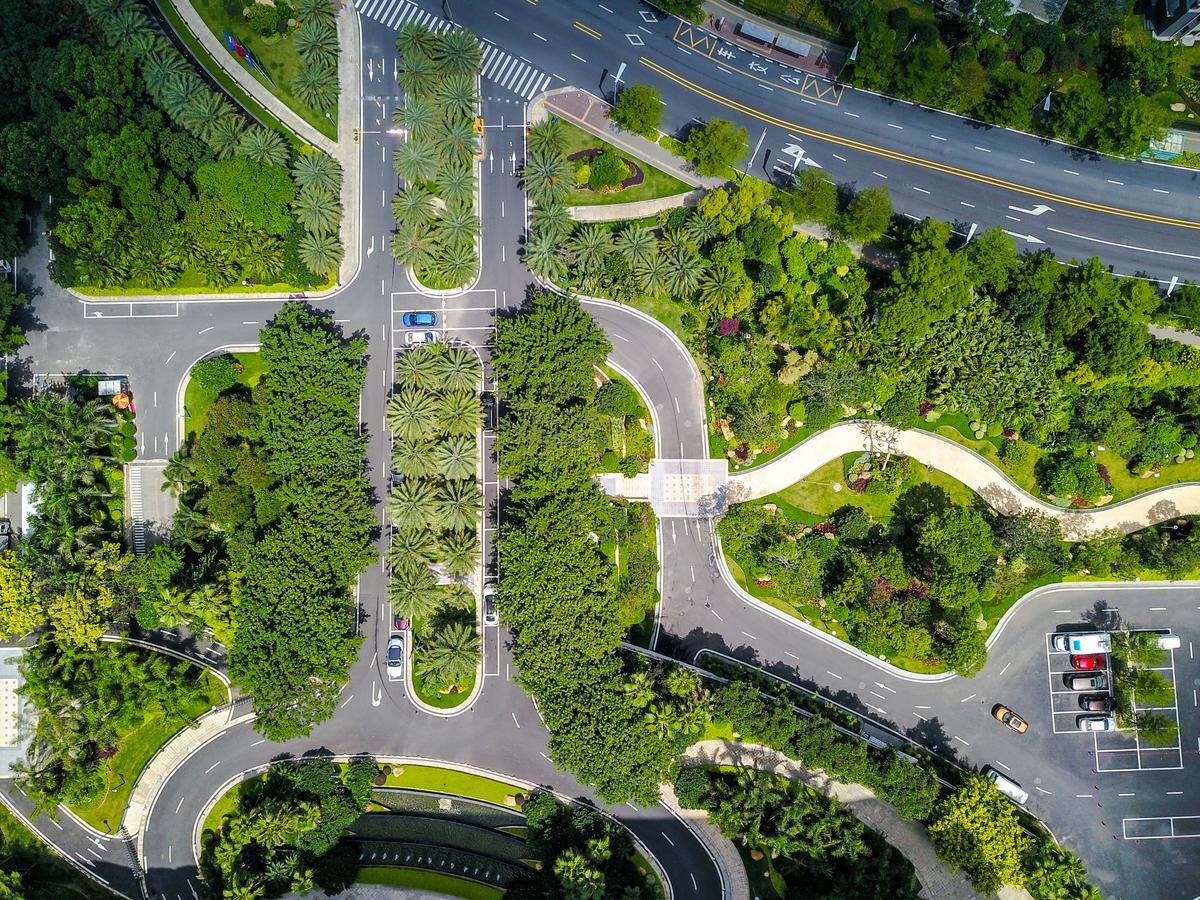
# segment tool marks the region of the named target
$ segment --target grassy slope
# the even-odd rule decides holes
[[[4,807],[0,807],[0,869],[17,872],[21,875],[25,900],[106,900],[117,896],[98,883],[88,878],[73,866],[57,856]]]
[[[640,160],[635,160],[645,173],[645,179],[641,185],[610,193],[599,193],[583,188],[572,191],[565,200],[567,206],[604,205],[647,200],[676,195],[691,190],[691,186]],[[569,155],[585,149],[598,149],[605,145],[602,140],[570,123],[564,122],[566,130],[565,152]]]
[[[121,817],[130,795],[142,770],[150,760],[180,729],[178,722],[165,720],[159,710],[149,712],[146,720],[139,728],[117,737],[118,753],[104,763],[105,792],[96,800],[86,805],[74,805],[71,810],[90,825],[107,833],[114,833],[120,825]],[[206,688],[206,695],[186,709],[190,719],[200,716],[212,707],[228,702],[228,693],[223,683],[207,672],[202,675]]]
[[[377,867],[364,867],[359,870],[356,881],[360,883],[383,885],[463,898],[467,900],[497,900],[504,896],[504,890],[487,885],[439,873],[420,870]]]
[[[194,380],[188,382],[184,399],[185,423],[185,434],[189,436],[203,428],[208,407],[216,400],[216,395],[203,389]],[[252,388],[259,383],[266,371],[262,356],[256,351],[231,354],[244,366],[244,371],[239,379],[240,383]]]

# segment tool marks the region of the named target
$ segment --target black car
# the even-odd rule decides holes
[[[480,398],[483,411],[484,423],[484,427],[488,429],[494,429],[497,424],[497,405],[495,397],[491,392],[483,392]]]
[[[1080,697],[1079,704],[1082,710],[1090,712],[1111,712],[1115,707],[1115,702],[1110,696],[1101,694],[1085,694]]]

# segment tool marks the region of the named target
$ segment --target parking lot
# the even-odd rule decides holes
[[[1091,738],[1096,772],[1155,771],[1183,769],[1183,755],[1179,740],[1167,748],[1149,747],[1139,740],[1132,729],[1118,727],[1115,731],[1081,732],[1079,725],[1080,716],[1106,714],[1100,710],[1085,710],[1080,706],[1083,698],[1101,700],[1112,697],[1111,659],[1108,653],[1092,654],[1103,658],[1103,668],[1083,670],[1072,666],[1070,652],[1056,650],[1053,645],[1054,633],[1046,633],[1045,644],[1051,717],[1054,735],[1075,735],[1085,740]],[[1133,703],[1134,712],[1153,712],[1170,718],[1179,726],[1178,697],[1175,670],[1175,650],[1168,650],[1166,664],[1154,668],[1176,688],[1175,703],[1167,707],[1146,707]],[[1080,690],[1070,687],[1071,679],[1103,676],[1102,684]]]

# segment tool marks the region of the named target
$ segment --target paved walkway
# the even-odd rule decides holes
[[[900,432],[879,422],[863,421],[840,423],[810,437],[778,458],[753,469],[729,474],[727,502],[736,503],[763,497],[797,483],[825,464],[845,454],[866,451],[884,452],[889,450],[945,472],[968,486],[1002,514],[1014,515],[1026,510],[1041,512],[1060,521],[1066,540],[1078,541],[1109,530],[1130,533],[1173,518],[1200,513],[1200,483],[1184,483],[1160,488],[1115,504],[1088,510],[1066,509],[1049,504],[1023,490],[996,466],[965,446],[939,435],[915,429]]]
[[[755,769],[776,774],[801,783],[841,802],[866,825],[879,833],[912,863],[922,887],[921,895],[930,900],[972,900],[979,897],[962,873],[954,871],[937,859],[933,845],[924,826],[919,823],[903,819],[891,805],[877,798],[872,791],[859,784],[846,784],[831,780],[819,770],[810,771],[778,751],[759,745],[738,743],[725,740],[707,740],[689,747],[680,760],[683,766],[729,765]]]
[[[761,16],[748,12],[742,7],[720,0],[704,0],[701,5],[707,16],[703,28],[759,55],[768,57],[789,66],[835,79],[845,64],[848,49],[828,41],[785,26]],[[770,44],[741,33],[740,24],[747,21],[774,34],[776,39]],[[792,41],[797,53],[778,48],[778,42],[781,37]]]
[[[724,898],[728,900],[749,900],[750,896],[748,877],[740,855],[734,843],[722,834],[719,828],[710,823],[707,811],[680,807],[672,784],[665,782],[660,785],[660,798],[667,808],[683,819],[709,850],[725,880]]]

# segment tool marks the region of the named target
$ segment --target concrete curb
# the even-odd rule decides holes
[[[738,850],[731,840],[725,837],[716,826],[710,822],[708,813],[703,810],[685,809],[679,805],[672,783],[665,782],[659,786],[661,803],[673,816],[692,831],[704,845],[720,874],[722,882],[722,896],[728,900],[750,900],[749,880]]]
[[[581,222],[608,222],[642,218],[684,206],[694,207],[705,194],[705,189],[698,188],[683,193],[647,200],[613,204],[600,204],[568,207],[568,213],[573,220]]]

